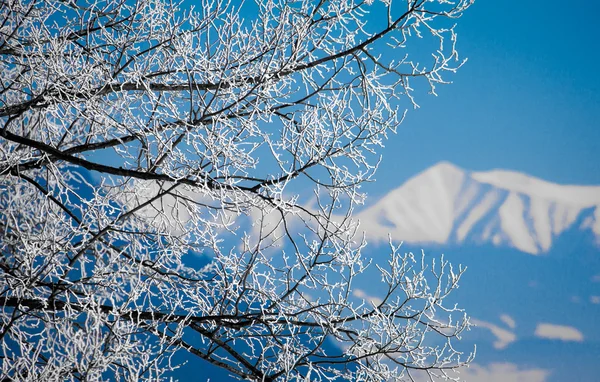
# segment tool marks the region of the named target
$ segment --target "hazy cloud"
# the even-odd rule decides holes
[[[564,341],[571,341],[582,342],[584,338],[583,334],[577,329],[573,327],[563,325],[559,325],[547,323],[538,323],[535,331],[535,335],[540,338],[551,339],[556,339]]]
[[[469,368],[464,368],[460,369],[461,380],[468,382],[546,382],[550,374],[550,371],[538,368],[520,368],[516,365],[511,363],[492,363],[486,366],[475,364],[471,364]]]
[[[379,298],[368,294],[363,290],[358,288],[355,288],[352,293],[353,295],[354,296],[360,299],[362,299],[369,303],[369,302],[374,305],[378,305],[383,301]]]
[[[514,329],[515,329],[516,325],[516,323],[514,319],[510,316],[507,314],[502,314],[500,317],[500,318],[509,328]]]
[[[600,296],[599,296],[594,295],[590,296],[590,302],[593,304],[600,304]]]
[[[475,319],[471,319],[471,323],[475,324],[476,326],[490,330],[492,334],[496,337],[496,341],[493,344],[494,348],[498,349],[502,349],[506,348],[509,344],[513,342],[517,339],[516,335],[512,332],[489,322],[479,320]]]
[[[593,276],[592,275],[591,281],[594,282],[600,283],[600,273],[598,274],[597,274]]]

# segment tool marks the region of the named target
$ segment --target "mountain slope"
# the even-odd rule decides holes
[[[394,239],[418,243],[461,244],[466,243],[490,244],[512,247],[531,254],[540,254],[548,251],[560,235],[573,230],[590,236],[596,245],[600,245],[600,186],[577,186],[556,184],[515,172],[500,170],[485,172],[469,172],[446,162],[441,162],[410,179],[405,184],[389,193],[371,207],[358,214],[362,228],[372,241],[387,240],[389,233]]]

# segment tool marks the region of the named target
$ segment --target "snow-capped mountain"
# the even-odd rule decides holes
[[[600,186],[579,186],[555,184],[520,173],[502,170],[483,172],[469,172],[446,162],[441,162],[410,179],[405,184],[389,193],[374,205],[358,214],[362,227],[371,241],[388,240],[388,233],[396,240],[419,243],[460,244],[467,243],[492,244],[496,246],[509,246],[530,254],[540,254],[548,251],[559,236],[567,231],[575,230],[588,233],[596,245],[600,245]]]

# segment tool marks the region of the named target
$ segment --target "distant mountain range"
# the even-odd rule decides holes
[[[396,240],[418,243],[455,244],[490,244],[500,247],[511,247],[530,254],[541,254],[549,251],[560,236],[568,232],[576,232],[590,240],[593,246],[600,247],[600,186],[580,186],[555,184],[517,172],[498,170],[483,172],[470,172],[447,162],[441,162],[410,179],[403,185],[387,194],[374,205],[363,210],[357,216],[361,222],[361,228],[372,241],[388,241],[388,233]]]

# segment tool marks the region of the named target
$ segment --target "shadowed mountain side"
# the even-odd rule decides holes
[[[581,233],[581,237],[595,246],[600,246],[600,186],[583,186],[561,185],[548,182],[519,173],[501,170],[485,172],[469,172],[446,162],[441,162],[417,175],[357,215],[361,222],[361,227],[371,241],[387,241],[389,233],[396,240],[418,243],[459,244],[492,244],[499,247],[511,247],[530,254],[547,253],[564,233]]]

